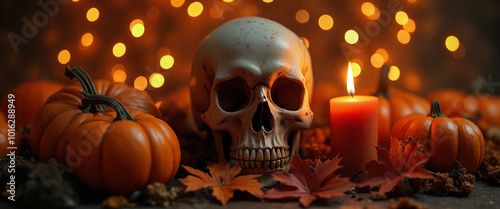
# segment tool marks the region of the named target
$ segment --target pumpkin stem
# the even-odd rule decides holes
[[[76,77],[79,81],[83,87],[84,91],[85,91],[92,95],[97,95],[97,92],[95,86],[92,81],[90,77],[83,69],[79,67],[71,68],[67,65],[65,71],[65,76],[66,76],[71,79],[75,78]],[[104,106],[100,104],[92,104],[90,105],[83,105],[83,108],[85,112],[90,112],[94,113],[101,112],[105,112],[107,108]]]
[[[99,104],[108,106],[115,110],[117,114],[117,115],[113,121],[124,120],[138,121],[137,120],[137,119],[132,117],[131,115],[125,107],[119,102],[115,99],[114,98],[101,95],[94,95],[90,94],[85,91],[80,91],[80,92],[83,96],[82,102],[84,105]]]
[[[388,65],[384,64],[381,70],[379,83],[377,91],[376,96],[382,96],[388,98],[389,98],[392,96],[389,94],[388,87],[389,82],[388,75],[390,67]]]
[[[441,107],[439,101],[435,100],[431,101],[431,110],[430,117],[434,118],[437,117],[447,117],[446,115],[442,113]]]

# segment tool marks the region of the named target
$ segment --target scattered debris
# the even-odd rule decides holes
[[[131,203],[123,196],[111,196],[102,201],[102,206],[106,208],[115,209],[123,207],[135,207],[136,205],[135,203]]]
[[[413,201],[408,197],[402,197],[396,202],[395,203],[394,199],[391,199],[389,203],[389,208],[392,209],[424,209],[429,208],[425,205],[422,205],[418,203]]]
[[[167,188],[164,184],[156,182],[152,184],[148,184],[146,188],[145,193],[147,199],[146,202],[153,206],[160,205],[165,206],[163,207],[171,206],[176,204],[176,199],[180,196],[184,194],[184,192],[185,188],[181,187],[173,187],[169,190],[167,190]]]

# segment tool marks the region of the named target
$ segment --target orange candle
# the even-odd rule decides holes
[[[376,160],[377,156],[376,152],[378,127],[378,98],[371,96],[355,96],[355,91],[353,82],[351,66],[349,61],[347,84],[349,96],[337,97],[330,100],[330,119],[331,135],[330,142],[332,157],[338,154],[342,159],[340,164],[344,166],[339,172],[344,176],[353,176],[364,168],[366,163],[372,160]]]

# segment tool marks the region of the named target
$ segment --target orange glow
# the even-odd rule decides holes
[[[85,33],[81,38],[81,44],[86,47],[90,46],[92,44],[93,40],[93,35],[90,33]]]
[[[325,14],[321,16],[320,17],[318,20],[319,27],[324,30],[329,30],[333,27],[334,23],[334,21],[332,17],[329,15]]]
[[[408,22],[407,23],[403,25],[403,28],[410,33],[413,33],[414,32],[416,28],[416,24],[415,23],[412,19],[408,19]]]
[[[385,49],[381,48],[377,49],[375,53],[380,54],[383,58],[384,63],[387,62],[387,61],[389,57],[388,53]]]
[[[361,10],[363,14],[367,16],[371,16],[375,14],[375,7],[372,3],[368,2],[364,2],[361,7]]]
[[[121,70],[116,70],[113,74],[113,78],[114,82],[123,82],[121,83],[125,82],[127,76],[125,71]]]
[[[302,10],[298,10],[295,15],[296,21],[300,23],[305,23],[309,21],[309,16],[310,18],[309,12],[307,10],[301,9]]]
[[[58,55],[58,59],[59,63],[63,64],[67,64],[69,61],[71,57],[70,52],[68,50],[64,49],[65,50],[60,51]]]
[[[403,26],[404,25],[408,22],[408,16],[405,12],[401,11],[400,11],[396,13],[395,18],[397,23]]]
[[[408,0],[409,3],[413,3],[417,2],[417,0]]]
[[[159,8],[157,7],[152,7],[148,9],[147,13],[147,17],[152,20],[155,19],[159,16]]]
[[[309,49],[309,43],[308,39],[304,37],[300,37],[301,41],[303,42],[307,49],[308,47]]]
[[[384,63],[384,59],[382,55],[377,53],[376,53],[371,56],[370,61],[373,67],[374,66],[376,68],[381,68]]]
[[[409,43],[410,39],[410,34],[405,30],[404,29],[400,30],[397,34],[397,38],[400,43],[405,44]]]
[[[164,69],[170,69],[174,64],[174,58],[170,55],[167,55],[163,56],[160,60],[160,66]]]
[[[358,42],[359,36],[357,32],[353,30],[348,30],[347,32],[346,30],[345,37],[345,41],[350,44],[354,44]]]
[[[87,19],[89,22],[93,22],[97,20],[99,16],[99,10],[97,8],[93,7],[88,10],[86,15]]]
[[[459,59],[463,58],[466,52],[466,48],[464,44],[462,43],[460,43],[458,49],[452,52],[452,54],[455,59]]]
[[[353,74],[351,66],[351,62],[350,61],[348,65],[347,82],[347,91],[350,96],[354,96],[355,94],[355,89],[353,79]]]
[[[400,76],[400,72],[399,68],[395,66],[391,66],[389,70],[388,75],[389,80],[394,81],[398,80]]]
[[[375,6],[375,11],[373,15],[368,16],[368,19],[373,20],[377,20],[380,16],[380,10],[376,7]]]
[[[223,8],[219,7],[221,6],[215,5],[211,7],[210,12],[210,16],[214,19],[218,19],[222,17],[224,12]]]
[[[185,0],[170,0],[171,5],[176,8],[180,7],[184,4]]]
[[[149,82],[152,87],[157,88],[161,87],[164,83],[165,80],[163,75],[162,75],[158,73],[153,73],[149,78]]]
[[[264,3],[269,3],[273,2],[273,0],[263,0]]]
[[[114,56],[118,57],[122,57],[125,53],[126,51],[126,47],[123,43],[119,42],[120,43],[115,44],[113,48],[113,52]]]
[[[198,2],[192,2],[188,7],[187,11],[189,16],[194,17],[196,17],[200,15],[203,11],[203,7],[202,3]]]
[[[147,87],[148,83],[147,79],[143,76],[141,76],[137,77],[134,81],[134,88],[143,91],[141,90],[145,90]]]
[[[121,64],[117,64],[113,66],[111,70],[111,75],[113,76],[114,73],[119,70],[125,71],[125,67]]]
[[[230,3],[234,1],[235,0],[223,0],[223,2]]]
[[[142,20],[138,19],[134,19],[130,24],[129,28],[133,36],[137,38],[142,36],[144,34],[145,30],[144,24]]]
[[[360,75],[361,71],[361,67],[358,63],[354,62],[351,62],[351,66],[353,77],[358,77]]]
[[[450,51],[452,52],[457,50],[458,49],[460,44],[459,45],[459,41],[457,37],[453,36],[448,36],[445,41],[446,48]]]
[[[155,103],[155,105],[157,108],[161,108],[160,107],[162,103],[162,101],[158,101],[160,102]]]
[[[80,0],[72,0],[72,2],[78,2]]]

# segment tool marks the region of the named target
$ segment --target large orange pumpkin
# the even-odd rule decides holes
[[[92,94],[103,94],[107,96],[116,96],[129,109],[139,110],[158,117],[160,113],[147,93],[136,90],[129,87],[125,84],[100,81],[94,86],[92,81],[88,75],[80,68],[66,68],[66,75],[70,77],[76,77],[81,83],[81,85],[73,85],[66,87],[49,98],[46,104],[37,114],[32,125],[30,135],[30,141],[31,149],[34,155],[39,157],[40,160],[45,161],[54,158],[61,163],[65,162],[66,145],[73,131],[81,123],[87,119],[109,110],[106,106],[98,105],[91,105],[83,107],[81,101],[83,97],[77,92],[83,89]]]
[[[433,154],[426,165],[427,168],[432,171],[447,172],[456,167],[457,161],[471,173],[477,170],[482,162],[484,155],[484,138],[479,128],[472,122],[466,119],[458,117],[453,118],[449,118],[442,114],[439,101],[432,101],[431,114],[427,116],[419,114],[412,114],[404,117],[395,124],[391,132],[391,137],[395,137],[400,140],[407,141],[408,137],[419,138],[424,146]]]
[[[430,109],[430,104],[424,99],[413,94],[396,89],[391,89],[389,92],[388,82],[389,84],[388,76],[389,66],[385,65],[381,70],[381,75],[378,89],[376,95],[379,99],[378,112],[378,142],[379,146],[384,146],[388,148],[390,147],[390,142],[389,138],[391,129],[396,122],[403,117],[413,113],[428,114]]]
[[[89,118],[77,126],[71,135],[68,145],[66,159],[67,165],[74,170],[74,174],[90,187],[99,190],[106,190],[118,194],[128,194],[135,190],[143,188],[149,183],[158,182],[164,183],[172,179],[176,173],[180,163],[180,149],[178,140],[172,129],[160,119],[140,111],[131,110],[130,114],[121,103],[110,97],[88,94],[84,93],[83,105],[96,104],[105,104],[115,110],[115,112],[107,112]]]
[[[9,133],[10,128],[5,118],[1,120],[0,121],[0,156],[2,156],[8,154],[12,151],[14,151],[17,156],[21,153],[21,138],[13,128]],[[9,135],[14,142],[14,144],[10,144],[10,142]],[[10,149],[7,147],[17,147],[17,149]]]
[[[56,92],[63,88],[63,85],[59,83],[50,81],[32,81],[30,82],[22,83],[9,90],[6,95],[13,94],[15,97],[15,101],[14,103],[16,111],[16,127],[20,128],[31,123],[33,119],[36,114],[44,104],[49,97]],[[0,102],[2,112],[6,114],[7,113],[8,97],[4,96],[1,103]]]
[[[457,117],[474,118],[478,108],[478,100],[473,96],[468,95],[460,90],[450,89],[443,89],[436,91],[432,92],[427,98],[428,101],[436,100],[440,102],[443,113],[449,117]]]

